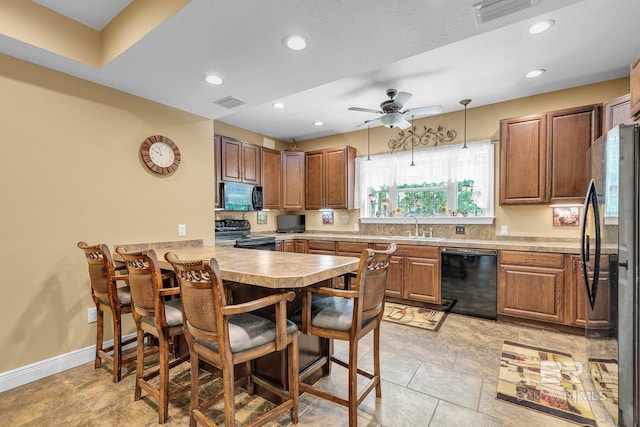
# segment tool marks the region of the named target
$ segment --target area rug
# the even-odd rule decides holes
[[[413,326],[433,331],[437,331],[445,319],[446,313],[430,309],[386,302],[383,320],[391,322]]]
[[[502,348],[500,368],[497,392],[497,398],[509,402],[516,404],[547,414],[563,418],[572,422],[589,426],[597,426],[588,401],[596,397],[594,392],[586,393],[579,377],[583,370],[582,363],[574,361],[570,354],[505,341]]]
[[[612,417],[616,425],[618,424],[618,362],[614,359],[595,359],[589,359],[589,370],[595,390],[603,405]]]

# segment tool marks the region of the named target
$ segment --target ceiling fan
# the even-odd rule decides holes
[[[413,95],[407,92],[400,92],[395,89],[389,89],[385,92],[389,98],[380,104],[380,110],[356,107],[349,107],[348,110],[381,114],[383,115],[375,119],[365,121],[363,124],[368,124],[379,120],[385,127],[392,128],[397,126],[403,129],[410,127],[410,123],[406,120],[405,116],[420,116],[436,114],[442,112],[442,105],[437,105],[413,108],[401,111],[404,105]]]

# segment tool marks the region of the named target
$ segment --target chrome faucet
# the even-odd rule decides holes
[[[403,224],[404,226],[409,218],[413,218],[415,222],[415,236],[418,237],[418,221],[416,216],[414,215],[407,215],[404,220]],[[409,236],[410,238],[411,234],[409,231]]]

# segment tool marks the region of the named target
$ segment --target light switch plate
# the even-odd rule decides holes
[[[501,234],[503,235],[507,235],[508,233],[508,226],[506,225],[502,225],[501,228]]]
[[[186,224],[178,224],[178,236],[185,236],[186,234]]]

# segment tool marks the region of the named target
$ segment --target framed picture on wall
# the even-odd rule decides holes
[[[579,207],[553,207],[553,226],[561,227],[566,226],[579,226]]]
[[[267,212],[262,211],[258,211],[257,214],[257,224],[266,224],[267,222]]]
[[[322,223],[325,224],[333,224],[334,222],[334,215],[333,211],[326,211],[322,212]]]

